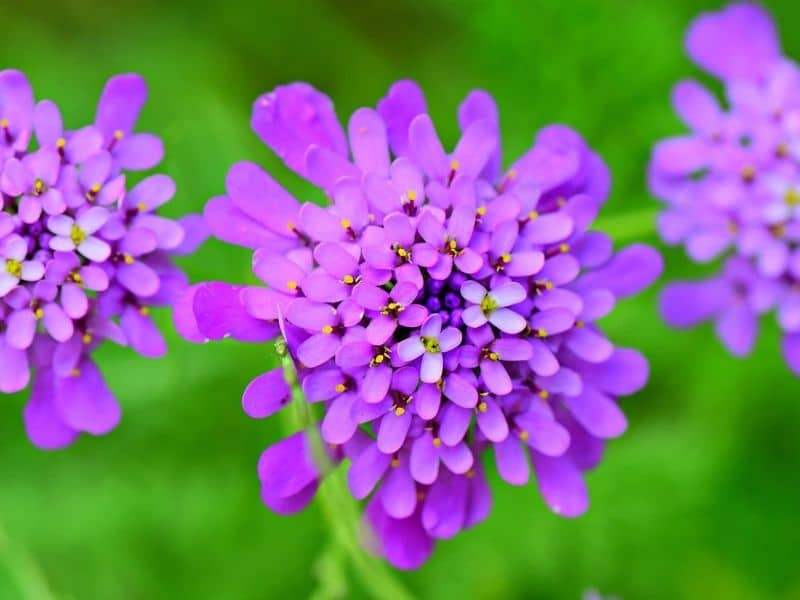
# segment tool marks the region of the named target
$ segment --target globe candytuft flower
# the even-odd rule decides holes
[[[133,186],[126,185],[126,172],[153,168],[164,156],[161,141],[154,135],[132,131],[147,94],[143,78],[131,74],[112,77],[104,88],[94,124],[75,130],[65,130],[57,106],[47,99],[36,103],[29,83],[21,71],[0,71],[0,323],[0,392],[11,393],[25,389],[33,379],[29,401],[24,411],[25,428],[32,442],[43,449],[57,449],[72,443],[82,431],[98,436],[112,430],[120,420],[121,409],[90,355],[105,340],[130,347],[142,355],[156,357],[166,352],[165,342],[149,315],[151,306],[170,306],[187,285],[186,277],[171,261],[171,256],[191,252],[205,235],[205,224],[195,215],[174,222],[153,212],[174,196],[174,183],[164,175],[149,175]]]
[[[342,129],[329,99],[306,84],[282,86],[255,101],[252,125],[261,138],[293,169],[326,192],[330,204],[299,203],[255,163],[234,164],[226,178],[226,195],[211,199],[204,212],[211,232],[222,240],[254,249],[253,271],[265,285],[239,286],[216,282],[192,286],[179,301],[175,322],[184,336],[196,342],[227,336],[258,343],[274,338],[280,328],[306,398],[324,409],[319,431],[332,465],[348,461],[347,481],[353,497],[367,500],[368,544],[399,568],[416,568],[428,558],[436,539],[448,538],[486,518],[492,502],[483,464],[493,454],[502,478],[513,485],[527,484],[533,471],[539,489],[553,512],[572,518],[586,511],[588,500],[582,472],[599,463],[605,439],[620,435],[627,426],[616,397],[637,392],[648,378],[647,362],[637,351],[615,347],[595,324],[619,300],[649,285],[661,271],[661,257],[649,247],[636,244],[614,255],[610,237],[588,229],[610,189],[607,168],[576,132],[558,125],[540,131],[532,148],[507,170],[502,171],[497,109],[486,92],[471,92],[459,108],[460,139],[451,153],[441,144],[417,84],[402,80],[373,108],[359,108]],[[266,449],[258,468],[265,504],[286,514],[305,508],[327,471],[313,461],[312,435],[300,432]],[[276,370],[257,377],[244,392],[245,412],[254,417],[270,416],[287,404],[291,394]]]
[[[721,11],[703,14],[690,26],[686,44],[691,59],[724,83],[727,105],[722,105],[706,88],[692,80],[680,82],[673,91],[673,104],[690,133],[659,142],[654,149],[649,171],[650,190],[666,204],[657,224],[666,243],[683,245],[692,260],[703,263],[722,258],[723,266],[719,273],[704,280],[669,284],[660,300],[665,321],[676,327],[690,327],[704,321],[713,321],[722,343],[737,357],[749,354],[755,342],[760,315],[774,311],[783,334],[784,355],[791,369],[800,374],[800,211],[800,128],[800,67],[782,54],[775,27],[769,14],[755,3],[732,4]]]

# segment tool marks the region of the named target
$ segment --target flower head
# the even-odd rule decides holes
[[[701,15],[690,27],[687,39],[688,53],[700,66],[723,81],[728,102],[724,107],[697,81],[679,82],[673,93],[674,107],[691,132],[656,144],[650,167],[650,189],[667,204],[658,221],[661,234],[667,243],[684,245],[689,256],[700,263],[723,257],[725,265],[720,273],[705,281],[676,283],[667,287],[662,298],[662,311],[669,324],[683,328],[712,319],[725,346],[736,355],[748,355],[756,338],[759,315],[775,309],[783,333],[786,360],[800,374],[800,297],[797,293],[800,270],[800,68],[782,54],[771,16],[755,3],[734,4],[718,12]]]
[[[280,87],[255,102],[252,123],[258,134],[293,169],[326,192],[329,205],[300,204],[254,163],[237,163],[228,174],[226,195],[209,201],[204,214],[213,233],[221,239],[254,249],[253,271],[268,287],[209,283],[191,287],[180,302],[176,324],[186,337],[198,341],[228,336],[258,342],[275,336],[278,321],[308,401],[325,406],[320,431],[334,463],[349,458],[348,484],[355,499],[369,499],[365,514],[374,535],[375,549],[398,567],[413,568],[425,561],[436,539],[448,538],[486,518],[491,502],[482,462],[491,448],[503,479],[516,486],[528,482],[531,463],[540,490],[555,513],[576,517],[588,507],[582,472],[598,463],[604,439],[620,435],[626,424],[615,398],[639,390],[647,378],[647,364],[637,351],[615,348],[595,324],[617,301],[648,285],[661,271],[660,255],[646,246],[633,246],[613,256],[608,236],[586,230],[606,197],[609,183],[606,167],[575,132],[560,126],[541,131],[533,147],[507,170],[501,171],[497,109],[486,92],[472,92],[458,110],[462,136],[451,153],[442,146],[417,85],[407,81],[396,83],[376,109],[357,109],[343,132],[328,99],[305,83]],[[301,433],[267,449],[259,469],[265,503],[279,512],[299,511],[310,501],[322,475],[314,466]],[[273,394],[259,383],[279,376],[276,371],[260,376],[244,394],[248,415],[264,416],[278,410],[289,399],[284,386]]]
[[[191,250],[202,239],[204,227],[197,219],[174,222],[151,212],[174,195],[174,183],[164,175],[150,175],[128,190],[125,171],[149,169],[161,161],[163,150],[160,140],[151,134],[132,133],[133,127],[146,95],[145,82],[137,75],[114,76],[105,87],[94,124],[74,131],[65,131],[57,105],[47,100],[35,103],[30,86],[22,72],[8,70],[0,72],[0,311],[0,391],[13,394],[29,385],[31,369],[35,371],[30,400],[24,412],[26,430],[33,443],[44,448],[59,448],[72,442],[80,432],[103,435],[119,421],[120,408],[91,359],[91,353],[105,338],[148,356],[161,356],[166,344],[148,315],[151,306],[170,305],[187,283],[184,274],[170,263],[170,256]],[[31,148],[34,137],[39,147]]]

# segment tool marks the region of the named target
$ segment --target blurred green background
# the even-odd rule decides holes
[[[307,80],[331,95],[342,118],[360,105],[374,105],[394,79],[412,77],[422,84],[441,135],[451,145],[456,139],[455,110],[460,99],[474,86],[490,90],[499,104],[507,160],[527,148],[536,128],[555,121],[576,126],[609,162],[614,174],[613,194],[602,214],[624,244],[637,237],[657,243],[648,217],[657,205],[645,192],[644,169],[652,142],[681,129],[667,102],[671,84],[697,72],[681,52],[684,31],[694,14],[722,3],[688,0],[588,0],[525,2],[427,0],[419,3],[316,0],[268,2],[230,0],[212,7],[197,2],[62,0],[12,3],[2,0],[1,66],[25,70],[39,97],[58,101],[71,127],[89,122],[105,78],[119,72],[140,71],[150,84],[150,99],[139,125],[164,137],[168,155],[161,169],[177,180],[179,194],[166,211],[173,215],[200,210],[207,198],[222,192],[225,172],[238,159],[252,159],[266,166],[302,198],[310,198],[309,188],[285,169],[248,129],[250,104],[258,94],[286,81]],[[495,507],[488,522],[440,546],[421,571],[397,575],[417,596],[428,598],[575,599],[590,586],[625,599],[800,599],[800,396],[800,385],[780,360],[776,326],[767,321],[753,357],[742,362],[725,354],[708,326],[689,332],[668,331],[656,314],[656,289],[621,304],[605,325],[616,342],[641,349],[651,359],[652,381],[644,392],[622,402],[631,422],[628,434],[611,443],[602,466],[589,476],[593,508],[574,522],[554,516],[545,508],[533,484],[519,490],[495,481]],[[317,503],[290,519],[270,514],[260,502],[255,466],[260,450],[283,435],[281,419],[251,421],[240,411],[240,392],[251,378],[274,364],[272,348],[229,342],[196,347],[178,339],[165,312],[158,316],[169,334],[170,354],[162,361],[147,361],[124,349],[104,348],[101,367],[125,409],[122,425],[108,438],[84,438],[64,452],[42,453],[27,443],[21,423],[22,395],[1,398],[0,413],[0,598],[27,597],[46,586],[59,598],[305,598],[318,589],[319,558],[330,538]],[[212,241],[184,263],[193,279],[249,280],[249,253]],[[787,53],[800,58],[800,38],[792,35],[800,7],[794,0],[768,2],[782,28]],[[695,273],[681,251],[666,252],[670,278]],[[349,571],[347,597],[367,597]]]

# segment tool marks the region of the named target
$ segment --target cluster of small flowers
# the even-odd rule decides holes
[[[70,444],[80,433],[103,434],[114,428],[120,417],[120,408],[91,359],[91,352],[105,339],[128,345],[144,356],[156,357],[165,352],[165,342],[148,315],[150,305],[170,305],[187,284],[185,275],[170,263],[170,255],[191,251],[203,237],[204,224],[198,215],[177,223],[154,212],[175,194],[172,179],[162,175],[149,176],[127,191],[125,171],[148,170],[160,162],[164,147],[157,136],[132,131],[146,97],[145,81],[133,74],[111,78],[102,94],[94,124],[74,131],[65,131],[58,107],[48,99],[35,103],[30,84],[20,71],[0,71],[0,302],[0,392],[12,393],[26,388],[35,370],[30,400],[24,411],[25,426],[32,443],[44,448],[58,448]],[[38,147],[31,148],[34,136]]]
[[[462,135],[452,154],[443,149],[418,86],[405,80],[394,85],[375,109],[361,108],[352,115],[345,133],[328,98],[305,83],[281,86],[255,101],[251,126],[286,164],[325,192],[332,204],[299,203],[259,166],[246,162],[234,164],[226,179],[226,195],[211,199],[205,209],[206,224],[218,239],[253,249],[253,272],[269,287],[206,283],[191,287],[176,306],[176,324],[185,337],[197,342],[229,336],[245,341],[266,341],[282,331],[308,401],[325,407],[319,431],[333,462],[349,458],[348,485],[355,499],[370,498],[366,511],[378,552],[399,568],[414,568],[426,560],[436,539],[448,538],[487,517],[492,502],[481,458],[492,449],[501,478],[516,486],[528,482],[531,463],[540,492],[553,511],[564,516],[579,516],[589,504],[582,472],[599,463],[605,439],[621,435],[627,424],[615,398],[638,391],[648,378],[647,361],[634,350],[616,348],[595,324],[621,299],[649,285],[661,272],[661,257],[648,246],[634,245],[614,255],[608,235],[587,230],[608,194],[610,179],[604,163],[574,131],[560,125],[539,132],[533,147],[507,170],[501,171],[498,113],[492,98],[480,90],[470,93],[457,112]],[[302,510],[311,500],[322,478],[306,434],[300,431],[266,449],[258,465],[264,503],[282,514]],[[243,394],[244,410],[255,419],[270,416],[288,403],[291,393],[279,369],[257,377]]]
[[[662,141],[655,148],[649,172],[651,190],[668,205],[659,218],[660,233],[668,244],[683,244],[692,260],[704,263],[723,256],[726,261],[720,273],[706,280],[669,284],[661,299],[662,312],[670,325],[688,327],[705,320],[714,320],[718,336],[732,353],[743,356],[751,352],[757,333],[759,316],[774,309],[783,335],[784,356],[793,370],[800,373],[800,154],[800,66],[783,56],[771,16],[755,3],[734,4],[718,12],[701,15],[688,30],[687,48],[692,60],[723,82],[729,106],[725,109],[704,86],[692,80],[679,83],[673,93],[674,108],[690,130],[690,134]]]

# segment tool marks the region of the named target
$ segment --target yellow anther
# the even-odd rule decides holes
[[[511,254],[507,253],[505,253],[500,256],[500,260],[504,263],[507,264],[511,262],[512,258]]]
[[[452,250],[455,250],[457,247],[457,242],[455,239],[451,239],[448,243],[448,247]]]
[[[402,258],[404,258],[408,256],[408,251],[401,247],[398,247],[396,251],[397,255],[401,257]]]
[[[139,309],[140,314],[144,316],[146,316],[150,314],[150,310],[149,308],[145,306],[141,306]]]
[[[351,226],[351,222],[347,219],[342,219],[340,222],[342,228],[345,229],[349,229]]]
[[[559,249],[561,253],[565,253],[569,252],[570,248],[569,244],[563,243],[559,246]]]
[[[41,195],[44,191],[45,185],[43,181],[38,178],[34,180],[33,191],[34,195]]]
[[[442,443],[440,438],[438,437],[434,437],[432,442],[434,447],[440,447]]]
[[[474,477],[475,473],[474,469],[470,468],[465,474],[468,479],[470,479]]]
[[[81,372],[80,369],[76,368],[73,368],[70,372],[70,376],[75,378],[80,376]]]
[[[139,212],[144,212],[148,209],[147,205],[143,202],[141,202],[137,204],[136,207]]]
[[[459,161],[454,159],[450,161],[450,167],[452,171],[456,171],[459,169],[460,165]]]
[[[739,229],[739,224],[732,220],[729,220],[726,226],[728,233],[733,234],[731,235],[738,233]]]
[[[42,308],[37,308],[34,310],[34,314],[35,318],[39,320],[43,318],[44,314],[44,312]]]
[[[554,288],[554,284],[552,282],[548,281],[547,280],[544,284],[545,289],[550,290]]]
[[[538,394],[540,398],[545,399],[549,398],[550,393],[546,390],[543,389],[539,391]]]
[[[534,220],[539,217],[539,213],[536,211],[532,211],[528,214],[528,218],[531,220]]]
[[[741,171],[741,176],[744,181],[748,183],[753,181],[756,175],[756,171],[754,167],[748,165],[744,167]]]
[[[74,272],[70,274],[70,276],[71,280],[75,283],[79,285],[83,284],[83,280],[81,275],[77,272]]]
[[[88,345],[92,342],[92,335],[87,332],[83,334],[82,339],[83,344]]]
[[[293,291],[297,290],[298,286],[297,282],[293,280],[289,280],[286,285],[288,289]]]
[[[399,406],[394,409],[395,416],[402,416],[406,412],[404,407],[400,406]]]
[[[785,158],[789,156],[790,150],[789,146],[785,143],[781,143],[776,147],[775,153],[778,158]]]
[[[529,437],[529,433],[525,430],[521,430],[519,433],[519,437],[522,441],[526,441]]]
[[[477,407],[480,412],[484,413],[488,411],[488,405],[485,401],[481,401],[478,405]]]
[[[17,278],[21,278],[22,274],[22,264],[20,261],[13,259],[6,259],[6,271],[12,276]]]
[[[489,359],[493,361],[498,361],[499,359],[500,358],[498,353],[493,351],[488,354]]]
[[[441,350],[440,345],[438,339],[434,337],[429,337],[423,336],[419,339],[421,339],[423,346],[427,352],[432,353],[439,353]]]
[[[118,141],[119,140],[121,140],[124,136],[124,132],[120,130],[116,130],[113,135],[114,139]]]
[[[786,191],[784,198],[785,203],[790,206],[794,206],[800,203],[800,192],[794,188],[791,188]]]
[[[398,467],[400,463],[399,458],[395,457],[393,457],[391,461],[391,466],[392,468],[396,468]]]
[[[342,282],[346,284],[351,285],[355,283],[355,278],[351,275],[348,274],[343,277]]]
[[[96,183],[91,186],[89,191],[93,194],[97,195],[100,191],[102,186],[98,183]]]
[[[585,326],[585,322],[582,320],[576,320],[575,322],[575,326],[579,328],[581,328]]]
[[[486,214],[487,210],[488,209],[484,206],[481,206],[476,209],[476,214],[479,216],[483,216]]]
[[[322,327],[321,332],[324,334],[328,335],[332,333],[334,328],[330,325],[326,325]]]
[[[786,226],[783,224],[777,224],[770,227],[770,231],[774,237],[779,238],[783,238],[786,233]]]
[[[412,189],[407,191],[407,198],[410,202],[414,202],[417,198],[417,194],[415,190]]]
[[[375,356],[374,361],[376,364],[380,364],[385,360],[385,356],[381,354]]]
[[[125,254],[124,253],[123,258],[124,263],[129,265],[134,263],[134,258],[129,254]]]
[[[342,393],[346,391],[347,387],[344,383],[340,383],[335,386],[335,391],[339,393]]]
[[[79,246],[87,237],[87,234],[76,224],[72,224],[70,232],[70,239],[75,246]]]
[[[547,337],[547,332],[545,329],[541,328],[535,330],[535,333],[537,337]]]
[[[4,118],[0,119],[0,127],[5,128],[7,128],[9,124],[9,122],[7,118]]]
[[[296,228],[293,222],[289,221],[290,222],[287,222],[286,226],[289,231],[295,231],[295,227]]]
[[[510,169],[507,173],[507,178],[512,180],[516,178],[518,174],[516,170],[514,169]]]
[[[66,139],[62,137],[61,137],[57,139],[56,143],[56,147],[59,149],[63,149],[66,145]]]

